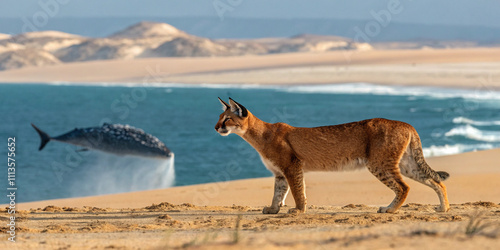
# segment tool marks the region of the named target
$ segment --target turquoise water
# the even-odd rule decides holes
[[[395,87],[360,84],[282,87],[219,86],[215,85],[199,86],[168,85],[144,87],[29,84],[1,84],[0,89],[0,109],[2,116],[0,127],[0,139],[5,142],[0,149],[0,157],[7,158],[7,137],[16,137],[16,183],[18,188],[17,199],[22,202],[38,200],[112,193],[239,179],[271,176],[270,172],[262,165],[257,154],[249,145],[236,135],[221,137],[213,129],[222,108],[216,97],[226,99],[230,96],[245,106],[255,115],[267,122],[285,122],[295,126],[308,127],[343,123],[377,117],[400,120],[411,124],[419,131],[427,157],[500,147],[500,96],[498,92],[471,90]],[[75,128],[98,126],[104,122],[127,124],[140,128],[162,140],[175,154],[175,163],[135,158],[125,158],[97,152],[76,152],[77,147],[58,142],[50,142],[43,151],[38,151],[40,140],[30,123],[34,124],[52,136],[63,134]],[[1,181],[3,187],[7,187],[6,168]],[[0,203],[7,203],[5,197]]]

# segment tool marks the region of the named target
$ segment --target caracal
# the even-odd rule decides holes
[[[271,206],[263,208],[263,214],[277,214],[284,203],[287,193],[291,190],[296,207],[289,210],[289,213],[302,213],[306,211],[306,200],[304,176],[305,171],[333,171],[352,170],[366,167],[376,177],[383,183],[395,192],[396,196],[389,206],[379,208],[378,213],[394,213],[401,207],[409,192],[409,186],[404,182],[402,175],[417,181],[434,189],[440,200],[440,206],[436,211],[445,212],[450,209],[445,186],[442,182],[449,177],[449,173],[432,170],[424,158],[420,139],[415,129],[409,124],[402,122],[378,118],[337,125],[308,128],[294,127],[284,123],[266,123],[255,116],[242,105],[229,98],[229,104],[219,99],[224,111],[220,116],[215,129],[221,136],[226,136],[232,133],[237,134],[254,147],[259,154],[263,163],[275,176],[274,195]]]

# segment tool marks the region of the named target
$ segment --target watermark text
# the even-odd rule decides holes
[[[15,175],[16,171],[16,138],[14,137],[9,137],[7,144],[8,148],[7,157],[7,174],[8,172],[7,179],[8,183],[7,192],[7,196],[9,199],[9,205],[7,209],[9,216],[7,226],[7,232],[9,235],[8,240],[15,243],[16,234],[16,230],[15,232],[16,226],[15,222],[16,218],[15,216],[16,208],[16,191],[17,191]]]

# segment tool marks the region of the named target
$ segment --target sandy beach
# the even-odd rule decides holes
[[[500,190],[497,183],[500,178],[499,149],[448,156],[429,158],[428,162],[434,169],[447,171],[452,175],[446,182],[452,209],[447,213],[436,213],[433,208],[438,205],[438,199],[433,190],[418,183],[408,180],[411,190],[405,205],[397,214],[376,214],[377,208],[388,204],[393,198],[393,193],[365,170],[353,172],[323,173],[306,173],[308,208],[306,215],[287,215],[287,210],[293,206],[292,197],[287,198],[287,205],[276,215],[263,215],[261,210],[272,198],[273,178],[264,178],[206,184],[130,193],[23,203],[17,206],[17,241],[14,245],[6,240],[7,227],[2,226],[3,240],[0,245],[5,250],[14,246],[18,249],[87,249],[91,248],[144,249],[186,248],[201,249],[252,249],[256,248],[269,249],[281,248],[312,249],[352,248],[359,249],[384,249],[398,247],[413,249],[430,248],[495,249],[500,242]],[[480,225],[470,226],[471,218]],[[5,222],[9,219],[2,213],[1,220]]]
[[[275,54],[256,56],[188,58],[149,58],[130,60],[112,60],[71,63],[40,67],[30,67],[0,72],[0,82],[9,83],[71,82],[88,83],[129,83],[139,85],[146,83],[177,83],[268,84],[322,84],[360,82],[383,84],[456,87],[490,89],[500,89],[500,48],[470,48],[466,49],[390,50],[354,51],[336,51],[321,53],[301,53]]]

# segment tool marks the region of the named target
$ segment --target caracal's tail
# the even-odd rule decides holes
[[[430,178],[439,183],[445,180],[450,176],[449,173],[442,171],[435,171],[429,166],[425,160],[423,153],[422,146],[420,139],[416,131],[412,134],[411,139],[410,145],[412,152],[413,156],[418,166],[420,171],[426,176]]]

